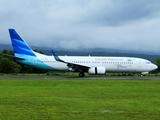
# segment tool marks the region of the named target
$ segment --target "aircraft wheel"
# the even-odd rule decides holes
[[[79,75],[79,77],[84,77],[86,75],[82,72],[80,72]]]

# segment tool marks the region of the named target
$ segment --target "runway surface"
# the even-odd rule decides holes
[[[55,80],[160,80],[160,77],[150,77],[146,76],[142,77],[138,76],[88,76],[81,78],[77,76],[78,77],[74,76],[0,76],[0,80],[8,80],[6,79],[11,80],[9,79],[18,80],[41,80],[45,79],[48,80],[46,79]]]

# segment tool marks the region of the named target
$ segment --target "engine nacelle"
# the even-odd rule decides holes
[[[68,68],[69,71],[74,71],[73,68]]]
[[[91,67],[90,69],[89,67],[88,73],[91,74],[106,74],[106,70],[105,67]]]
[[[148,74],[150,72],[143,72],[140,74]]]

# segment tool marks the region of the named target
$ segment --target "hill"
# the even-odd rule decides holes
[[[63,57],[63,55],[72,56],[89,56],[87,55],[94,56],[116,56],[123,57],[121,56],[130,57],[137,57],[147,59],[153,62],[158,58],[160,58],[160,54],[157,53],[157,54],[153,52],[149,52],[135,51],[122,50],[110,49],[94,48],[92,49],[75,50],[63,49],[54,49],[58,55],[62,55]],[[30,47],[34,50],[37,50],[42,52],[47,55],[52,55],[50,50],[54,48],[40,47],[32,46]],[[12,50],[12,46],[11,45],[1,44],[0,45],[0,51],[4,50],[4,49],[8,50]]]

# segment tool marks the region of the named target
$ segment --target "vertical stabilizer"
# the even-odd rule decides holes
[[[18,55],[24,54],[22,55],[36,56],[34,53],[34,52],[29,46],[18,34],[14,29],[9,29],[10,38],[11,38],[12,45],[14,52],[15,56]]]

